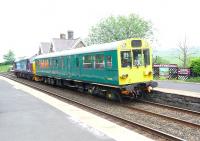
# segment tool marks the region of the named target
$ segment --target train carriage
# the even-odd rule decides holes
[[[14,65],[14,74],[18,77],[20,77],[28,79],[33,80],[34,76],[35,68],[33,64],[34,56],[32,57],[26,57],[19,59],[15,60]]]
[[[66,85],[72,87],[76,87],[82,91],[88,91],[89,93],[96,94],[105,95],[107,98],[112,99],[120,98],[126,96],[135,98],[143,92],[148,91],[153,87],[157,86],[157,83],[152,81],[153,80],[152,65],[152,50],[149,44],[146,40],[133,38],[125,40],[109,43],[98,45],[96,45],[59,52],[51,53],[38,56],[35,58],[36,76],[36,80],[44,81],[46,83],[54,85]]]

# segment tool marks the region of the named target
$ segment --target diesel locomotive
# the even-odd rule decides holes
[[[15,62],[15,72],[16,76],[31,79],[37,81],[41,81],[45,83],[53,85],[73,87],[81,91],[87,92],[91,94],[100,95],[104,96],[109,99],[117,99],[121,100],[123,97],[136,98],[151,91],[152,88],[157,86],[157,83],[153,81],[152,60],[152,49],[150,45],[146,40],[142,39],[134,38],[129,39],[115,42],[96,45],[74,49],[40,55],[35,57],[30,60],[26,59],[19,60]],[[20,66],[24,66],[24,69],[20,68]]]

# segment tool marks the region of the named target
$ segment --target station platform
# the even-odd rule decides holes
[[[1,140],[6,141],[68,141],[130,141],[136,140],[143,141],[150,141],[151,139],[120,126],[105,119],[99,117],[95,115],[59,100],[36,90],[13,81],[0,76],[0,136]]]
[[[166,93],[170,93],[180,95],[191,97],[198,98],[200,98],[200,83],[196,83],[184,82],[179,82],[167,81],[163,80],[165,81],[157,81],[158,83],[158,87],[154,88],[154,90]]]

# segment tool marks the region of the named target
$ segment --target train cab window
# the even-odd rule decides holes
[[[83,67],[86,68],[92,68],[93,67],[92,62],[92,56],[90,55],[85,55],[87,56],[83,56]]]
[[[124,67],[131,67],[132,65],[131,52],[132,51],[122,51],[121,54],[121,66]]]
[[[95,58],[95,68],[100,69],[105,67],[104,56],[105,55],[96,55]]]
[[[133,54],[134,66],[139,66],[143,65],[142,52],[141,50],[133,50]]]
[[[141,47],[142,45],[142,41],[140,40],[132,40],[131,42],[131,46],[134,47]]]
[[[149,49],[145,49],[143,50],[144,58],[144,65],[147,66],[145,65],[150,65],[150,56]]]
[[[107,67],[111,68],[112,66],[112,56],[107,56],[107,62],[106,63]]]

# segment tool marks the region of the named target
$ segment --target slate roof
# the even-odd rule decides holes
[[[41,48],[41,54],[45,54],[50,52],[51,44],[50,42],[41,42],[39,47],[39,51]]]
[[[54,38],[52,39],[53,51],[57,51],[55,52],[60,51],[67,50],[75,48],[78,43],[82,42],[80,38],[74,39],[66,39]]]

